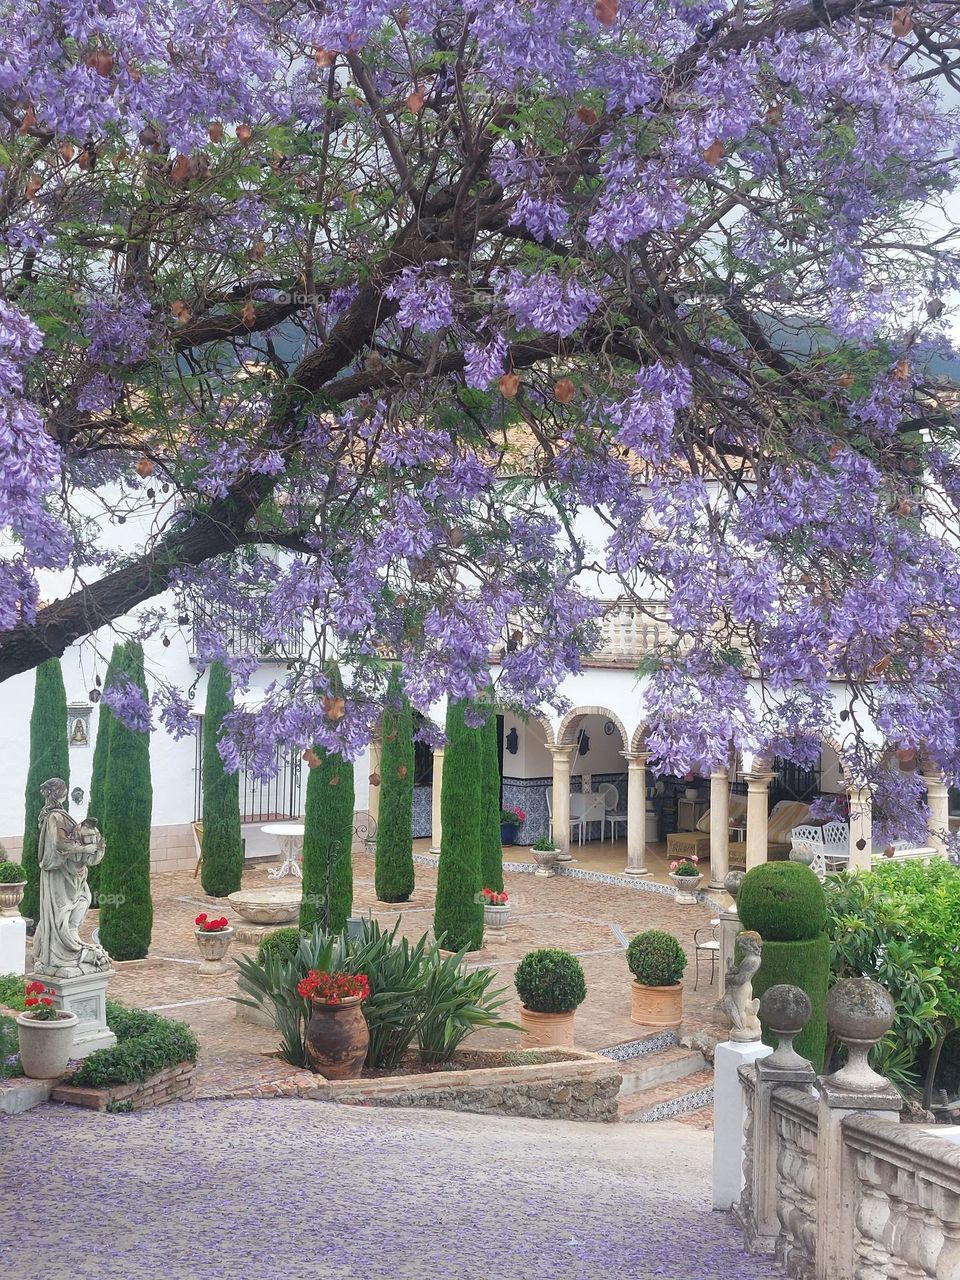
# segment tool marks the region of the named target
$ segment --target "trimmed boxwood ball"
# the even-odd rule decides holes
[[[814,939],[824,931],[827,911],[824,890],[815,873],[803,864],[786,861],[767,863],[754,868],[745,875],[737,897],[737,910],[743,929],[756,931],[765,942],[782,942]]]
[[[259,945],[256,955],[256,963],[261,966],[269,954],[287,960],[292,960],[297,954],[300,942],[304,934],[299,928],[292,926],[280,928],[264,936]]]
[[[582,967],[577,959],[567,952],[557,949],[540,949],[527,954],[518,965],[515,975],[515,985],[523,1005],[533,1013],[569,1013],[576,1009],[586,997],[586,983]]]
[[[0,883],[5,884],[12,884],[21,883],[26,880],[26,876],[21,865],[13,862],[0,860]]]
[[[639,984],[646,986],[673,986],[681,982],[687,962],[687,956],[682,946],[674,936],[664,931],[652,930],[635,935],[627,948],[627,965]]]
[[[811,1018],[794,1042],[794,1047],[800,1055],[809,1059],[818,1072],[822,1070],[827,1035],[826,1000],[830,974],[830,941],[825,933],[811,939],[781,942],[764,941],[761,966],[753,981],[753,996],[759,998],[772,986],[782,983],[798,986],[808,995],[812,1008]],[[776,1049],[777,1039],[769,1030],[761,1017],[763,1042]]]

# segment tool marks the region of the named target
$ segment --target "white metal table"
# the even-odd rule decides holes
[[[263,825],[260,829],[265,834],[279,836],[282,858],[280,866],[268,872],[268,878],[278,879],[288,875],[293,875],[302,880],[302,871],[300,863],[305,832],[305,824],[297,822],[283,822]]]

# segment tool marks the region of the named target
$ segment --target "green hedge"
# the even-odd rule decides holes
[[[202,845],[201,884],[206,894],[220,899],[240,889],[244,864],[239,793],[239,772],[226,770],[218,748],[222,736],[224,719],[233,709],[230,674],[221,661],[214,661],[209,668],[203,727],[202,792]]]
[[[105,819],[104,794],[112,728],[116,721],[116,717],[107,703],[101,699],[98,708],[96,739],[93,753],[91,779],[87,814],[99,821],[102,831]],[[104,692],[110,688],[118,673],[122,671],[126,650],[123,644],[117,642],[112,652],[103,685]],[[99,909],[100,876],[102,863],[88,868],[88,882],[92,897],[91,909]]]
[[[256,965],[263,965],[265,959],[268,955],[272,955],[291,960],[296,957],[301,939],[306,935],[299,928],[292,926],[287,926],[278,929],[264,936],[259,944],[256,955]]]
[[[747,872],[737,895],[737,912],[744,930],[756,931],[767,942],[794,941],[815,938],[824,931],[827,917],[826,899],[823,887],[815,873],[807,865],[787,861],[765,863]]]
[[[186,1024],[166,1019],[144,1010],[128,1009],[113,1002],[108,1002],[107,1023],[117,1036],[118,1043],[111,1048],[98,1050],[88,1056],[68,1082],[72,1085],[103,1088],[119,1084],[140,1083],[161,1070],[185,1062],[196,1061],[198,1046],[196,1036]]]
[[[39,867],[38,862],[39,818],[44,802],[40,792],[41,783],[55,777],[61,778],[69,787],[69,757],[67,707],[65,691],[59,659],[51,658],[36,668],[34,701],[31,715],[29,759],[25,795],[24,834],[21,861],[27,882],[21,907],[22,915],[36,921],[39,917]]]
[[[811,1061],[818,1072],[823,1069],[827,1030],[825,1006],[830,974],[830,940],[824,933],[816,938],[789,942],[764,941],[760,969],[753,981],[753,996],[760,997],[769,987],[783,983],[798,986],[808,994],[813,1010],[810,1020],[795,1042],[796,1051]],[[764,1024],[762,1038],[765,1043],[775,1048],[778,1041]]]
[[[482,768],[481,789],[481,874],[483,887],[502,893],[504,886],[500,815],[501,809],[501,780],[496,713],[491,705],[487,721],[481,731]]]
[[[318,747],[314,749],[320,763],[309,770],[305,806],[303,851],[303,884],[299,923],[301,930],[311,931],[317,924],[339,934],[352,910],[353,886],[352,851],[354,800],[354,767],[352,761]]]
[[[412,708],[402,689],[399,665],[391,673],[383,716],[380,773],[381,778],[375,860],[375,891],[378,899],[385,902],[406,902],[415,888],[415,875],[412,851],[412,810],[415,755]]]
[[[454,951],[479,949],[483,942],[483,923],[481,849],[480,833],[482,792],[482,731],[466,723],[465,714],[473,705],[468,699],[448,703],[446,719],[446,744],[442,778],[441,805],[442,835],[435,900],[434,933],[445,949]]]

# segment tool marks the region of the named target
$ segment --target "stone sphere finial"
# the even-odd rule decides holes
[[[778,1038],[778,1048],[765,1062],[765,1068],[812,1073],[812,1064],[793,1049],[793,1040],[803,1029],[812,1015],[812,1005],[806,993],[796,985],[778,984],[767,989],[760,998],[759,1012],[761,1019]]]
[[[737,870],[729,871],[723,882],[724,890],[733,898],[735,903],[741,885],[745,876],[745,872]]]
[[[831,1086],[864,1093],[890,1089],[889,1082],[870,1067],[867,1058],[872,1047],[881,1040],[893,1024],[896,1012],[893,999],[883,987],[870,979],[855,977],[838,981],[828,995],[826,1005],[827,1020],[831,1030],[847,1047],[849,1056],[847,1064],[829,1078]]]

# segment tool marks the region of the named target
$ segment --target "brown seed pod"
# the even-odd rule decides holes
[[[241,318],[242,322],[246,328],[252,329],[256,323],[256,311],[252,303],[248,299],[241,312]]]
[[[507,398],[514,398],[517,394],[520,384],[520,379],[518,375],[514,373],[507,373],[501,376],[498,383],[501,394]]]
[[[381,777],[378,772],[374,772],[369,775],[368,781],[370,786],[375,787],[379,787],[381,784]]]
[[[237,126],[236,131],[236,136],[239,141],[244,144],[248,143],[253,138],[253,128],[248,124],[245,123]]]
[[[554,397],[560,404],[569,404],[575,396],[576,390],[574,383],[568,378],[564,378],[558,379],[553,388]]]
[[[335,721],[342,719],[345,713],[345,699],[340,696],[327,695],[323,699],[323,707],[325,716],[330,720]]]
[[[95,50],[87,55],[85,62],[86,66],[93,69],[101,76],[108,77],[113,73],[114,63],[114,55],[107,50]]]
[[[576,116],[577,121],[583,125],[590,126],[596,124],[598,117],[597,113],[592,107],[582,106],[577,109]]]
[[[222,123],[218,121],[213,121],[208,128],[208,135],[212,143],[219,143],[223,140],[224,134],[224,127]]]
[[[154,471],[154,464],[148,457],[141,457],[135,465],[135,469],[142,478],[146,478],[152,475]]]
[[[63,143],[59,149],[59,154],[65,163],[70,163],[73,159],[76,153],[75,148],[69,143]]]
[[[180,154],[176,156],[171,168],[170,176],[171,180],[174,184],[180,184],[188,179],[190,171],[190,161],[188,156]]]
[[[602,25],[609,26],[613,25],[616,20],[618,9],[618,0],[596,0],[594,11],[597,19]]]
[[[703,151],[703,158],[710,166],[716,166],[722,158],[724,154],[724,148],[722,142],[715,140]]]
[[[314,52],[314,58],[318,66],[325,68],[329,68],[334,66],[336,59],[336,52],[321,47],[317,47]]]
[[[421,88],[417,87],[406,99],[406,107],[414,114],[418,114],[424,107],[426,100],[425,94]]]

